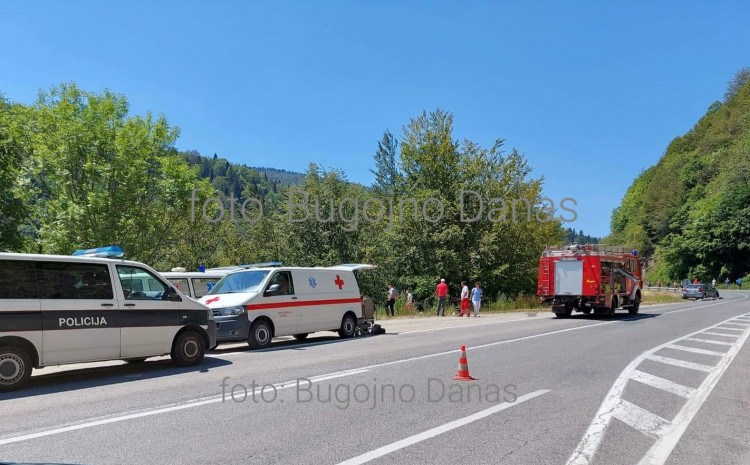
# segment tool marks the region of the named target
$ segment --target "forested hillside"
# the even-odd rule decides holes
[[[585,234],[582,230],[577,231],[576,229],[572,228],[565,228],[565,240],[566,244],[595,244],[600,242],[601,238]]]
[[[245,165],[233,163],[226,159],[218,157],[215,153],[212,157],[203,156],[196,151],[184,151],[179,153],[180,157],[186,160],[188,165],[199,169],[199,176],[210,181],[216,191],[227,197],[233,194],[237,198],[252,196],[265,197],[279,192],[279,185],[299,185],[304,175],[281,169],[249,167]]]
[[[750,69],[744,69],[730,83],[723,101],[713,103],[706,113],[688,133],[673,140],[658,163],[641,174],[629,188],[620,206],[613,213],[611,226],[612,233],[607,242],[626,244],[640,249],[644,254],[653,256],[653,267],[649,270],[652,278],[666,280],[688,278],[723,281],[728,275],[732,281],[747,274],[750,267]]]
[[[500,139],[490,148],[454,139],[452,114],[440,110],[416,116],[405,124],[400,138],[386,132],[380,142],[373,145],[373,157],[363,153],[363,163],[372,164],[376,182],[371,188],[349,182],[342,171],[326,171],[311,163],[304,176],[280,170],[258,170],[217,157],[203,157],[195,152],[180,152],[174,147],[180,132],[163,117],[130,114],[126,97],[111,92],[93,93],[69,83],[41,92],[35,104],[23,105],[0,98],[0,250],[69,255],[75,249],[114,244],[124,247],[128,257],[167,271],[172,267],[221,266],[275,260],[299,266],[365,262],[378,265],[370,292],[381,293],[387,282],[414,289],[417,299],[430,296],[439,277],[446,277],[455,291],[461,279],[481,279],[489,296],[534,291],[538,256],[546,244],[563,241],[564,230],[544,204],[541,179],[532,178],[530,165],[516,150],[504,151]],[[460,219],[461,189],[475,191],[484,199],[522,200],[519,216],[514,205],[490,211],[485,202],[482,218],[471,223]],[[474,196],[465,204],[472,217],[480,210]]]

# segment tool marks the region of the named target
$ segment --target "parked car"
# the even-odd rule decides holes
[[[682,299],[704,299],[708,297],[716,298],[716,299],[720,298],[719,293],[714,287],[709,284],[702,283],[700,284],[690,284],[683,288],[682,295]]]

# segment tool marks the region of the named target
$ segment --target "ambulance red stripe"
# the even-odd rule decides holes
[[[250,311],[280,308],[304,306],[333,305],[331,304],[361,303],[361,298],[344,298],[342,299],[332,299],[285,302],[280,302],[257,304],[253,304],[245,305],[246,310]]]

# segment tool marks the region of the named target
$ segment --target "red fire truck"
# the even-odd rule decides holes
[[[560,318],[569,317],[574,310],[587,314],[594,313],[612,316],[618,308],[627,309],[630,314],[638,314],[641,299],[642,279],[641,260],[636,250],[629,250],[623,247],[587,244],[561,247],[547,247],[540,257],[537,294],[543,304],[552,304],[552,311]]]

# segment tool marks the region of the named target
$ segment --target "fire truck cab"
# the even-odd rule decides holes
[[[642,295],[642,263],[637,251],[615,246],[586,244],[561,247],[554,246],[546,248],[540,257],[537,294],[543,304],[551,304],[553,313],[560,318],[569,317],[574,310],[586,314],[594,313],[613,316],[618,308],[627,309],[630,314],[638,314]]]

